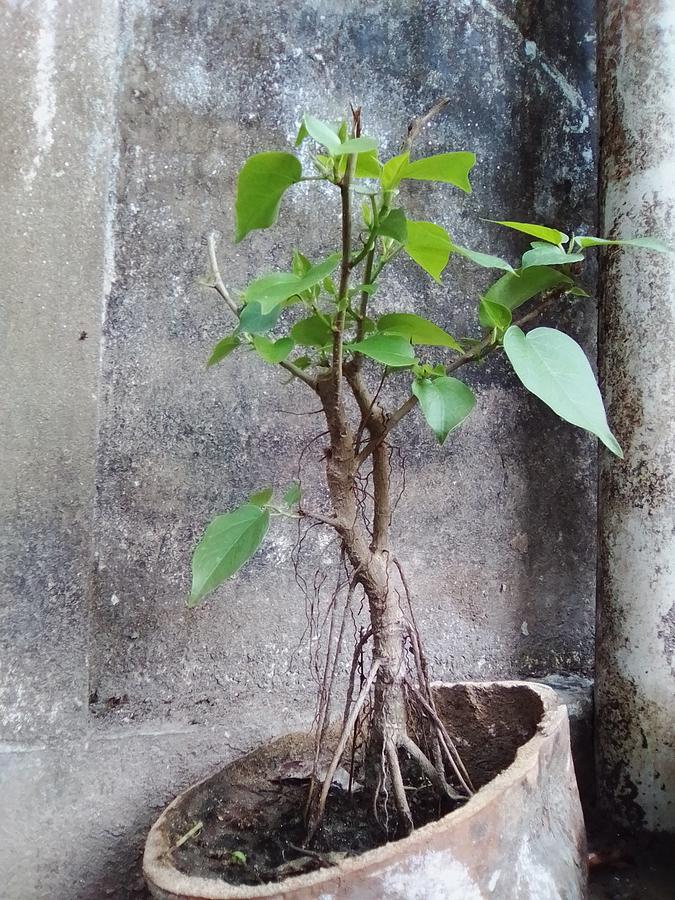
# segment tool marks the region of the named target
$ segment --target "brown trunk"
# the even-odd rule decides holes
[[[400,777],[398,765],[392,757],[398,750],[401,736],[407,733],[407,722],[404,683],[407,624],[397,595],[392,588],[395,573],[389,537],[391,511],[389,486],[390,476],[389,451],[383,442],[373,453],[374,502],[372,540],[366,529],[357,504],[355,476],[357,467],[354,435],[345,416],[343,405],[335,393],[334,383],[327,379],[319,383],[319,391],[325,409],[331,440],[326,467],[328,487],[344,550],[368,599],[373,638],[373,658],[381,661],[374,687],[374,710],[366,766],[366,783],[376,803],[376,794],[382,785],[385,770],[393,781]],[[384,424],[378,408],[370,407],[369,429],[372,437]],[[407,807],[399,808],[408,829],[412,824]]]

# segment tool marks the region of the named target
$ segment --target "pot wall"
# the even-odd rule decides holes
[[[520,747],[511,765],[483,787],[463,808],[417,831],[408,838],[384,846],[334,868],[260,887],[232,887],[221,881],[188,877],[174,870],[164,854],[169,846],[165,816],[192,791],[180,796],[153,827],[146,846],[144,869],[153,896],[159,900],[233,900],[237,898],[283,898],[287,900],[487,900],[581,900],[586,894],[585,831],[570,751],[567,714],[550,689],[512,682],[483,685],[436,685],[440,707],[470,703],[489,730],[490,705],[497,711],[508,694],[519,692],[525,704],[541,698],[541,712],[535,734]],[[495,740],[501,740],[497,726]]]

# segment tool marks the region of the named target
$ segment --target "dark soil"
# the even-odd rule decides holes
[[[350,793],[348,771],[338,769],[342,785],[333,782],[323,824],[307,848],[304,814],[313,749],[312,740],[306,735],[291,735],[270,743],[238,760],[185,795],[167,819],[172,863],[185,874],[219,878],[230,883],[254,885],[278,880],[326,866],[335,865],[348,856],[354,856],[398,838],[395,819],[378,823],[360,786]],[[439,697],[439,712],[450,726],[475,785],[479,787],[512,762],[518,747],[533,735],[541,714],[541,702],[519,689],[503,689],[496,704],[494,694],[488,707],[483,702],[487,695],[476,689],[457,687],[459,703],[448,703],[448,696]],[[407,793],[416,828],[435,820],[455,808],[447,803],[441,804],[434,790],[403,755],[401,761]]]

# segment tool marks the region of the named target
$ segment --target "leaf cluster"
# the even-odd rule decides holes
[[[261,152],[247,159],[237,181],[235,238],[239,242],[254,230],[271,227],[277,220],[286,193],[301,181],[324,182],[338,187],[343,201],[343,245],[316,262],[295,249],[287,271],[267,272],[246,285],[238,297],[236,327],[214,346],[207,365],[219,364],[237,350],[249,350],[267,364],[279,365],[311,386],[348,365],[359,367],[364,359],[381,368],[381,380],[395,373],[409,373],[410,399],[391,419],[392,424],[415,403],[440,443],[469,416],[477,401],[468,385],[450,373],[502,347],[521,383],[565,420],[596,435],[617,457],[623,453],[610,429],[592,368],[581,347],[570,337],[556,329],[539,327],[525,334],[520,327],[551,299],[588,297],[575,276],[588,248],[615,245],[670,252],[659,240],[643,237],[623,241],[567,234],[558,228],[509,220],[486,220],[526,236],[530,243],[514,266],[499,256],[459,245],[439,223],[409,219],[401,200],[405,181],[440,182],[470,194],[475,154],[465,151],[447,152],[413,160],[409,150],[381,161],[376,140],[370,137],[305,115],[294,143],[313,142],[312,174],[305,174],[294,152]],[[402,253],[439,283],[451,257],[458,256],[475,265],[503,272],[477,300],[476,312],[481,338],[456,335],[412,310],[392,313],[379,309],[379,276]],[[192,602],[196,602],[235,571],[255,552],[268,528],[270,515],[287,514],[298,498],[286,496],[279,507],[271,506],[271,489],[211,523],[194,554]],[[449,355],[447,364],[430,362],[427,348],[440,348]],[[360,223],[357,242],[351,242],[352,207],[359,207]],[[514,320],[517,309],[534,302],[534,311]]]

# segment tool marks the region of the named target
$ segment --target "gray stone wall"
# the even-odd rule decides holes
[[[2,51],[13,59],[10,77],[2,80],[3,287],[2,418],[2,605],[0,609],[0,805],[0,866],[7,900],[127,898],[140,890],[138,863],[143,834],[156,812],[177,790],[258,739],[309,720],[312,688],[304,666],[305,607],[290,564],[294,527],[277,528],[251,566],[195,612],[184,609],[191,546],[205,520],[271,480],[281,485],[293,477],[298,451],[321,428],[313,416],[285,416],[283,410],[310,411],[313,399],[246,356],[207,373],[203,360],[228,323],[218,298],[196,284],[205,267],[204,233],[221,231],[220,262],[229,285],[239,289],[262,268],[286,266],[294,244],[315,257],[335,246],[334,197],[310,184],[297,189],[297,204],[285,204],[279,227],[232,245],[232,206],[235,175],[249,152],[285,148],[304,109],[328,118],[340,116],[352,101],[363,106],[367,131],[395,153],[410,118],[446,94],[452,104],[426,131],[417,152],[472,148],[478,155],[471,197],[432,184],[405,188],[411,214],[442,223],[459,242],[513,256],[522,244],[479,218],[510,217],[594,229],[596,214],[593,3],[579,0],[572,13],[557,4],[478,0],[391,2],[140,2],[33,0],[7,3],[0,14]],[[595,445],[521,390],[502,361],[496,359],[468,376],[480,399],[473,417],[439,450],[417,417],[402,426],[407,488],[399,506],[396,539],[416,595],[420,622],[436,677],[538,676],[553,673],[588,674],[591,667],[595,552]],[[402,262],[386,279],[380,307],[425,312],[459,333],[472,333],[476,300],[490,276],[453,261],[441,286],[432,285],[411,262]],[[594,352],[595,308],[571,303],[561,323]],[[306,565],[331,571],[330,547],[309,542]],[[320,473],[320,441],[309,466]]]

